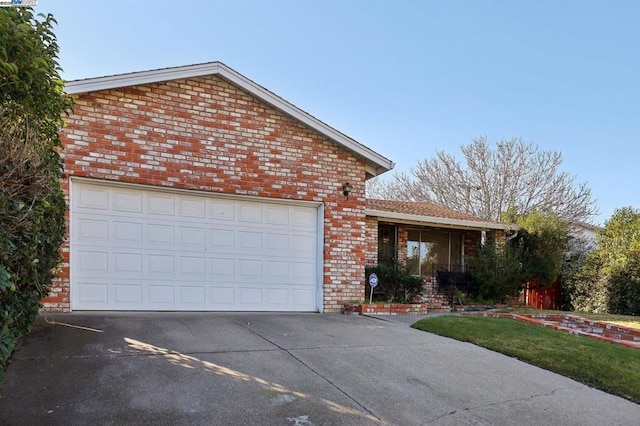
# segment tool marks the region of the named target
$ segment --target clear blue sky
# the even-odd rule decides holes
[[[564,161],[562,170],[589,184],[601,214],[594,221],[599,224],[611,217],[615,208],[626,206],[640,207],[640,51],[640,1],[538,0],[534,1],[322,0],[187,0],[40,0],[36,12],[53,13],[59,23],[56,32],[61,49],[61,65],[67,80],[219,60],[304,110],[396,162],[396,171],[407,171],[421,159],[433,156],[437,150],[460,154],[459,147],[484,134],[491,141],[515,137],[537,144],[541,149],[561,151]]]

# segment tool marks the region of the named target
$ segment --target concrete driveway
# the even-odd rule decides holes
[[[39,325],[24,341],[7,372],[0,393],[0,424],[56,424],[73,425],[96,424],[152,424],[191,425],[195,424],[304,425],[338,424],[461,425],[539,425],[632,425],[640,423],[640,406],[499,354],[467,344],[411,329],[407,324],[358,316],[310,314],[206,313],[77,313],[48,315],[49,325],[42,317]]]

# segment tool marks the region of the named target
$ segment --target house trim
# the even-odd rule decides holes
[[[505,224],[490,222],[486,222],[437,217],[416,215],[378,210],[366,209],[365,212],[366,216],[376,217],[380,220],[419,226],[434,226],[445,227],[453,229],[493,230],[497,230],[512,231],[519,230],[518,226],[514,224]]]

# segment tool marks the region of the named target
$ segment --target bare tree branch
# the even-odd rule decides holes
[[[455,156],[437,150],[435,157],[420,160],[408,173],[397,173],[388,181],[383,181],[378,178],[367,184],[367,196],[374,198],[398,199],[435,202],[453,209],[491,220],[500,220],[501,214],[511,207],[519,214],[525,214],[535,210],[553,212],[572,222],[589,222],[597,212],[591,191],[585,183],[576,184],[574,176],[560,170],[563,155],[556,151],[540,151],[536,145],[526,143],[520,138],[498,141],[493,148],[484,136],[460,147],[465,161],[460,162]]]

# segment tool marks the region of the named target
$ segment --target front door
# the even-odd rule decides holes
[[[384,225],[380,224],[378,228],[378,264],[392,267],[396,267],[397,249],[397,229],[395,225]]]

